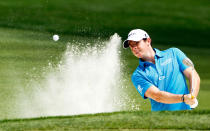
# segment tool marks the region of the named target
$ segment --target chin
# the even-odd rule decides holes
[[[133,55],[137,57],[137,58],[141,58],[141,57],[140,53],[134,53],[133,51]]]
[[[138,55],[134,55],[138,58],[140,58],[142,57]]]

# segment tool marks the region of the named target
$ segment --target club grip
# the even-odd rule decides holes
[[[191,94],[191,99],[194,99],[195,97],[195,96]]]

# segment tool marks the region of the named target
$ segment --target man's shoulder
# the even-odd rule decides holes
[[[143,70],[139,65],[134,71],[132,75],[132,78],[137,77],[142,75]]]
[[[162,51],[162,53],[168,53],[173,52],[180,51],[180,49],[175,47],[170,47],[172,48],[169,48],[165,50]]]
[[[132,75],[137,75],[140,71],[141,70],[139,66],[134,70],[134,71]]]
[[[161,51],[161,55],[162,53],[165,57],[165,55],[176,54],[182,52],[180,49],[175,47],[170,47],[172,48],[169,48],[165,50]]]

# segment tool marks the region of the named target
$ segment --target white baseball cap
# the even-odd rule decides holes
[[[146,34],[148,33],[141,29],[133,29],[135,30],[131,30],[128,35],[128,38],[123,42],[123,46],[124,48],[128,48],[129,46],[128,41],[130,40],[135,41],[139,41],[145,38],[150,38],[148,34]]]

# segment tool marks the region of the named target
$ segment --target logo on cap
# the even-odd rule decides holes
[[[131,33],[127,36],[130,37],[132,35],[136,35],[136,33]]]

